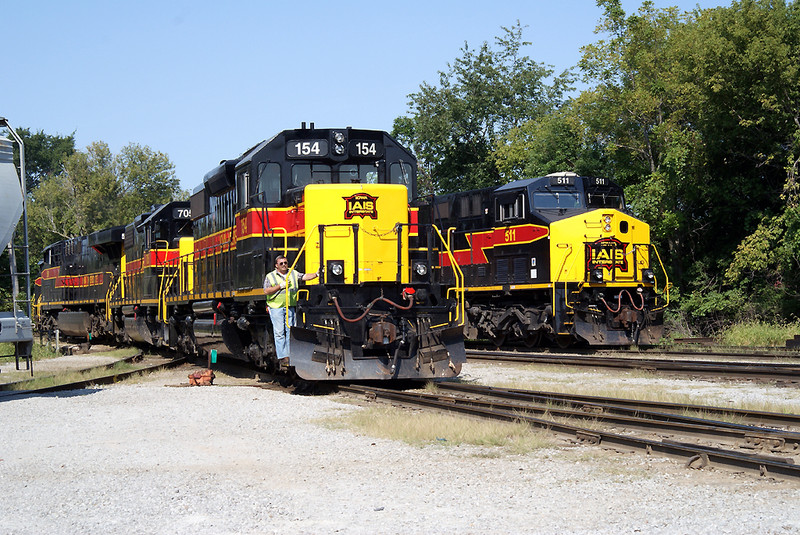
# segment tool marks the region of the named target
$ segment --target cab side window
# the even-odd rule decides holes
[[[258,180],[256,186],[256,193],[265,204],[275,204],[280,202],[281,198],[280,164],[271,162],[262,162],[258,168]]]

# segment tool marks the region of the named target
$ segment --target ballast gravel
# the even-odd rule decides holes
[[[800,484],[723,471],[686,469],[679,461],[636,453],[611,453],[594,446],[563,446],[516,455],[485,447],[447,445],[446,438],[433,445],[418,447],[327,426],[320,421],[363,409],[330,396],[304,396],[219,382],[213,387],[174,387],[188,382],[185,370],[153,375],[140,383],[0,400],[0,534],[140,533],[145,534],[483,534],[487,533],[576,534],[750,534],[800,534]],[[475,380],[494,368],[467,364],[464,372]]]

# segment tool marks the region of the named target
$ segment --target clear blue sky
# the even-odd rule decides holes
[[[447,71],[447,64],[460,56],[465,41],[475,49],[519,20],[525,28],[524,38],[532,43],[523,53],[560,71],[577,64],[581,47],[600,38],[593,32],[602,13],[593,0],[427,0],[373,1],[263,0],[259,1],[79,0],[4,0],[0,9],[0,30],[4,44],[0,80],[0,112],[13,126],[62,135],[75,134],[77,147],[83,149],[93,141],[105,141],[115,153],[131,141],[168,154],[184,189],[193,190],[220,160],[238,156],[246,149],[284,129],[298,127],[303,120],[321,127],[355,127],[391,130],[394,118],[408,113],[408,94],[416,92],[422,82],[438,84],[438,71]],[[655,0],[657,8],[676,5],[685,10],[731,4],[727,1]],[[635,12],[642,2],[623,0],[627,13]]]

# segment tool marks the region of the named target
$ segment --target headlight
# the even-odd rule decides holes
[[[425,264],[419,263],[414,268],[416,272],[419,276],[423,276],[427,274],[428,270],[428,268]]]
[[[333,275],[338,276],[342,275],[343,271],[343,265],[339,263],[335,263],[331,265],[331,271]]]
[[[604,227],[605,232],[610,232],[611,230],[611,226],[610,224],[606,224]]]
[[[333,145],[332,150],[333,154],[340,156],[345,154],[346,150],[345,141],[346,143],[346,138],[343,132],[337,131],[332,134],[333,141]]]
[[[603,270],[599,268],[595,268],[597,269],[592,270],[592,278],[594,282],[603,282]]]
[[[654,273],[652,269],[646,269],[642,270],[642,276],[644,281],[652,284],[653,283],[655,282],[655,278]]]

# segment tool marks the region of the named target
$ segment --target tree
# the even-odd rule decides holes
[[[32,258],[36,258],[47,244],[67,238],[87,234],[111,226],[127,224],[140,214],[150,211],[154,205],[158,205],[180,198],[186,198],[186,193],[180,190],[173,165],[165,154],[137,144],[130,144],[122,148],[120,154],[114,155],[105,142],[94,142],[83,151],[77,151],[65,160],[62,173],[44,180],[34,193],[29,204],[29,220]]]
[[[709,10],[698,17],[696,34],[703,37],[702,47],[689,65],[688,77],[710,81],[704,85],[698,84],[699,106],[703,112],[698,115],[698,123],[705,133],[710,162],[732,192],[747,191],[744,219],[741,232],[736,234],[738,245],[731,267],[727,272],[727,281],[758,294],[781,292],[788,298],[783,304],[797,312],[797,298],[800,294],[800,279],[795,275],[800,248],[796,235],[800,194],[797,179],[800,156],[800,3],[746,0],[725,9]],[[758,265],[759,269],[744,269],[746,263]],[[764,262],[753,262],[760,257]]]
[[[558,109],[511,129],[507,134],[498,139],[496,144],[495,159],[496,166],[502,175],[510,180],[541,176],[560,171],[568,171],[587,176],[613,176],[614,170],[609,159],[605,155],[602,137],[589,130],[582,118],[578,101],[570,101]]]
[[[665,246],[674,277],[684,289],[684,305],[692,314],[711,315],[708,311],[725,309],[728,319],[743,310],[746,295],[757,296],[762,315],[788,311],[777,294],[786,290],[787,270],[798,256],[792,235],[799,189],[796,183],[800,135],[800,15],[800,5],[770,0],[744,0],[727,7],[680,14],[675,9],[655,10],[651,2],[645,2],[636,15],[625,16],[618,0],[600,0],[606,14],[600,28],[611,36],[585,49],[581,67],[588,80],[597,84],[577,99],[584,109],[580,117],[589,130],[603,136],[604,156],[613,163],[617,178],[624,183],[635,208],[652,226],[655,239]]]
[[[494,151],[496,141],[510,130],[526,121],[542,116],[560,104],[564,93],[573,81],[568,71],[556,77],[549,86],[545,81],[553,75],[553,69],[521,55],[521,49],[531,43],[522,40],[522,28],[518,21],[515,26],[503,29],[504,35],[495,38],[497,49],[492,49],[485,41],[476,52],[466,42],[462,50],[462,57],[456,59],[447,72],[439,72],[439,87],[422,82],[419,92],[409,95],[410,116],[395,119],[393,134],[403,143],[412,147],[418,158],[422,177],[429,177],[434,192],[454,191],[502,184],[503,177],[495,164]]]
[[[26,184],[27,191],[32,191],[38,187],[41,181],[60,172],[63,161],[75,152],[74,132],[68,136],[50,135],[41,130],[32,135],[29,128],[16,128],[17,134],[22,138],[25,148],[26,160],[25,164],[27,177]],[[15,143],[14,152],[14,163],[19,167],[19,149]]]
[[[593,88],[582,93],[576,103],[582,122],[601,142],[605,160],[613,162],[614,178],[625,186],[630,200],[639,215],[650,222],[655,240],[664,246],[672,260],[672,272],[679,280],[685,270],[683,259],[696,259],[696,251],[705,251],[692,231],[707,224],[705,205],[697,199],[699,188],[708,187],[701,139],[693,128],[691,95],[685,94],[681,49],[675,46],[675,34],[691,20],[690,15],[680,13],[675,7],[657,11],[650,2],[644,2],[637,14],[626,16],[618,0],[601,0],[597,3],[605,8],[605,16],[599,27],[609,38],[585,47],[580,66],[586,81],[595,84]]]
[[[117,176],[120,182],[121,198],[117,213],[117,224],[130,221],[141,213],[148,211],[154,206],[161,205],[181,196],[179,181],[174,172],[174,166],[166,154],[135,144],[130,144],[123,148],[115,160]]]

